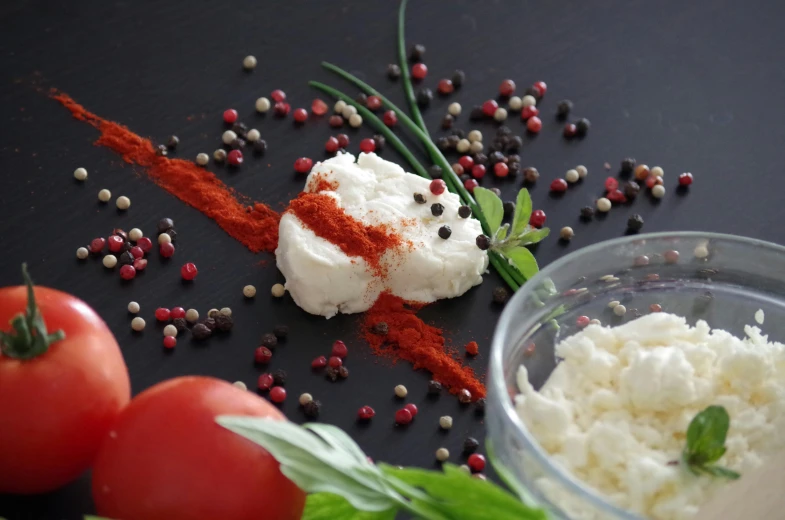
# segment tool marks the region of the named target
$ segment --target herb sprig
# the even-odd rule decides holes
[[[284,421],[237,416],[220,416],[215,420],[222,426],[260,445],[279,462],[282,473],[304,491],[309,494],[302,520],[324,520],[336,518],[355,520],[392,520],[398,511],[405,511],[425,520],[547,520],[546,513],[541,509],[529,506],[502,488],[490,482],[473,478],[454,465],[445,464],[442,471],[435,471],[373,464],[350,437],[336,426],[313,423],[300,426]]]
[[[690,423],[686,436],[687,442],[683,451],[682,457],[688,469],[696,475],[705,474],[734,480],[740,478],[740,474],[732,470],[715,464],[726,452],[725,444],[730,422],[729,416],[725,408],[721,406],[709,406],[694,417]]]

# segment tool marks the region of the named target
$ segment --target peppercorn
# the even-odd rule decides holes
[[[458,213],[461,218],[469,218],[472,214],[471,208],[469,206],[463,205],[458,208]]]
[[[473,154],[472,157],[475,164],[476,165],[486,165],[488,162],[488,157],[483,153],[479,152]]]
[[[428,384],[428,389],[427,391],[429,395],[439,395],[441,392],[443,387],[441,383],[437,381],[433,380],[431,380]]]
[[[400,67],[396,64],[389,64],[387,68],[387,74],[389,78],[393,80],[397,80],[401,75],[401,71]]]
[[[636,232],[643,228],[644,221],[641,215],[637,214],[633,214],[635,215],[630,216],[627,223],[627,228],[631,231]]]
[[[438,236],[443,239],[448,239],[451,235],[451,229],[449,226],[445,225],[441,227],[440,227],[438,231]]]
[[[375,144],[375,150],[377,154],[381,152],[386,144],[386,140],[384,136],[379,134],[377,134],[373,136],[373,140]]]
[[[419,106],[423,107],[427,107],[433,99],[433,94],[430,88],[424,87],[418,91],[417,96],[417,102]]]
[[[252,145],[255,153],[259,154],[263,154],[266,150],[267,148],[267,144],[265,140],[263,139],[259,139],[255,141],[253,141]]]
[[[168,218],[164,218],[159,220],[157,224],[157,229],[159,234],[167,231],[168,230],[173,228],[174,226],[172,219]]]
[[[523,139],[519,136],[514,136],[509,139],[506,148],[508,152],[515,152],[519,150],[523,145]]]
[[[135,259],[134,255],[129,251],[125,251],[119,256],[118,261],[119,265],[121,266],[128,265],[132,265]]]
[[[509,293],[506,288],[501,286],[497,286],[493,291],[493,301],[496,303],[503,304],[507,301],[509,297]]]
[[[533,183],[538,180],[540,175],[537,169],[533,167],[526,167],[523,171],[524,178],[526,182]]]
[[[506,201],[503,203],[503,207],[504,217],[508,218],[512,216],[515,210],[515,202],[511,201]]]
[[[431,205],[431,212],[433,216],[440,216],[442,215],[444,210],[444,206],[440,203],[435,203]]]
[[[273,329],[273,333],[278,340],[283,340],[287,338],[289,330],[289,327],[286,325],[278,325]]]
[[[355,101],[361,105],[366,105],[368,97],[366,93],[361,92],[356,96]]]
[[[309,418],[314,419],[318,417],[321,406],[320,401],[316,400],[312,400],[303,406],[303,411],[305,415]]]
[[[508,165],[508,170],[511,175],[516,175],[520,172],[521,168],[520,163],[511,161]]]
[[[475,414],[478,415],[483,415],[485,414],[486,402],[486,398],[479,398],[475,403]]]
[[[156,155],[161,156],[167,156],[168,154],[168,150],[166,146],[162,144],[156,147]],[[209,161],[209,156],[208,159]]]
[[[187,330],[187,322],[185,318],[175,318],[172,322],[172,323],[175,327],[177,329],[178,333],[181,333]]]
[[[261,345],[269,348],[273,348],[277,346],[278,341],[276,335],[271,333],[264,333],[261,338]]]
[[[375,334],[382,335],[387,335],[389,331],[388,323],[384,322],[377,322],[373,327],[373,331]]]
[[[588,132],[590,128],[590,121],[586,118],[581,118],[575,123],[576,127],[576,135],[580,137],[584,137]]]
[[[483,111],[481,106],[476,106],[471,109],[469,118],[474,121],[484,119],[485,115]]]
[[[415,193],[413,197],[415,202],[419,204],[425,204],[426,200],[424,195],[420,193]]]
[[[494,151],[488,156],[490,164],[495,165],[496,163],[503,162],[504,158],[504,156],[501,152],[497,151]]]
[[[562,100],[557,106],[557,117],[562,120],[566,119],[573,107],[573,103],[569,100]]]
[[[226,332],[231,330],[233,326],[233,319],[229,316],[223,314],[219,314],[213,318],[215,321],[215,327],[220,331]]]
[[[450,134],[459,137],[459,139],[463,139],[467,137],[467,136],[464,130],[460,129],[453,129]]]
[[[424,55],[426,51],[425,46],[421,44],[414,44],[411,48],[409,58],[411,61],[416,62],[422,61]]]
[[[331,381],[334,382],[338,379],[339,375],[339,369],[335,367],[328,366],[325,371],[325,377]]]
[[[459,174],[459,178],[462,183],[464,183],[469,180],[472,179],[471,175],[465,173],[460,175]]]
[[[629,181],[624,184],[624,193],[626,197],[630,199],[634,199],[638,194],[640,190],[640,186],[634,181]]]
[[[483,234],[477,236],[476,240],[476,244],[478,248],[482,250],[486,250],[489,249],[490,245],[490,238],[487,236]]]
[[[478,449],[479,445],[479,441],[472,437],[467,437],[463,444],[463,450],[464,454],[472,454]]]
[[[465,80],[465,72],[459,69],[454,71],[452,78],[452,83],[455,88],[460,88],[463,84]]]
[[[634,171],[636,164],[636,159],[628,157],[621,161],[621,173],[625,175],[630,175]]]
[[[338,376],[343,379],[347,379],[349,375],[349,371],[347,367],[342,365],[338,369]]]
[[[489,189],[498,197],[501,197],[501,191],[499,188],[493,187]]]
[[[232,131],[239,136],[245,138],[245,136],[248,130],[247,126],[243,123],[241,122],[237,122],[232,125]]]
[[[452,135],[447,138],[449,145],[450,149],[457,148],[458,144],[461,140],[461,138],[455,135]]]
[[[564,226],[560,231],[560,238],[565,241],[567,241],[571,240],[574,236],[574,231],[571,227],[567,226]]]
[[[202,323],[197,323],[199,324],[194,325],[191,331],[194,339],[199,340],[203,340],[211,336],[212,332],[206,325]]]
[[[273,381],[276,386],[284,386],[287,378],[287,374],[285,370],[281,369],[277,369],[272,373],[273,377]]]
[[[441,125],[443,129],[449,129],[452,127],[454,120],[453,116],[452,116],[448,114],[443,117]]]
[[[585,206],[581,208],[580,213],[581,218],[585,220],[589,220],[593,218],[595,212],[593,208],[589,206]]]

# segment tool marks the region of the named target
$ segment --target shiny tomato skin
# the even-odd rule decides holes
[[[130,385],[128,372],[116,340],[102,319],[84,302],[63,292],[43,287],[35,287],[37,303],[50,333],[62,328],[66,335],[65,339],[53,343],[44,354],[28,360],[20,360],[0,354],[0,475],[0,493],[31,494],[51,491],[73,480],[91,465],[102,442],[121,410],[130,401]],[[0,328],[8,333],[11,329],[9,322],[14,316],[24,311],[27,304],[27,287],[18,286],[0,289]]]
[[[138,395],[123,412],[99,453],[93,471],[93,498],[100,516],[129,520],[201,520],[215,518],[227,520],[296,520],[301,518],[306,495],[281,474],[276,460],[258,445],[223,428],[215,422],[215,416],[227,414],[266,417],[287,420],[279,410],[259,396],[221,380],[206,377],[186,376],[159,383]]]

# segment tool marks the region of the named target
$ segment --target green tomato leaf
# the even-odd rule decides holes
[[[528,225],[532,210],[532,202],[528,189],[524,188],[519,191],[517,198],[515,209],[512,221],[512,236],[517,236],[523,233]]]
[[[715,477],[724,478],[731,480],[735,480],[741,477],[739,473],[724,467],[716,465],[712,465],[708,466],[701,466],[699,469],[704,472]]]
[[[518,246],[502,250],[502,254],[506,257],[510,264],[516,267],[526,279],[529,279],[535,275],[539,270],[536,259],[530,251],[525,247]]]
[[[491,191],[485,188],[480,187],[476,187],[473,193],[474,197],[478,204],[485,218],[489,228],[490,235],[494,236],[501,224],[503,217],[503,204],[500,198]]]
[[[526,232],[522,234],[518,237],[518,241],[520,245],[528,245],[540,242],[542,240],[548,236],[550,232],[549,228],[545,228],[539,229],[532,228],[531,230]]]
[[[724,407],[720,406],[710,406],[697,414],[689,424],[686,436],[687,443],[685,449],[685,457],[688,463],[695,464],[707,464],[715,462],[724,454],[725,450],[724,446],[729,428],[730,418]]]
[[[346,499],[336,494],[326,493],[316,493],[307,495],[305,509],[302,516],[302,520],[334,520],[338,519],[347,520],[393,520],[396,515],[397,511],[394,507],[388,510],[375,512],[359,511],[352,506]]]

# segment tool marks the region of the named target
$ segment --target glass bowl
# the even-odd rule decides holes
[[[642,520],[640,516],[618,508],[552,461],[518,417],[512,400],[518,392],[516,380],[518,367],[525,364],[532,385],[539,390],[556,366],[554,346],[563,339],[579,331],[576,320],[580,315],[598,319],[605,325],[617,325],[649,312],[652,305],[661,305],[663,311],[683,316],[693,326],[698,319],[706,320],[712,328],[722,328],[739,337],[744,337],[744,325],[755,324],[755,311],[763,309],[765,317],[765,332],[773,340],[782,340],[785,324],[785,248],[771,243],[735,236],[695,232],[678,232],[628,236],[587,247],[567,255],[547,266],[520,289],[507,305],[497,325],[492,346],[486,420],[489,438],[498,459],[528,493],[523,498],[545,507],[556,519],[609,519]],[[616,299],[628,309],[624,316],[617,316],[607,304]]]

